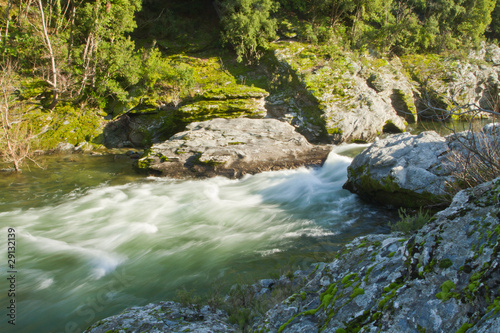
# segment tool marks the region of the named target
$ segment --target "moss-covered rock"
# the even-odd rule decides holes
[[[33,133],[39,133],[34,148],[44,150],[48,150],[55,149],[59,143],[67,143],[76,147],[86,143],[95,148],[102,146],[103,142],[102,132],[106,122],[103,117],[103,112],[97,109],[87,108],[78,108],[72,105],[60,103],[52,112],[45,111],[41,109],[33,109],[26,115],[33,127]]]
[[[189,124],[184,132],[178,133],[165,142],[153,145],[145,156],[139,160],[138,167],[154,171],[170,177],[211,177],[220,175],[232,178],[239,178],[246,174],[251,174],[264,171],[298,167],[307,164],[321,164],[327,157],[331,147],[312,145],[290,125],[274,119],[224,119],[218,118]]]
[[[392,90],[388,88],[397,87],[408,96],[412,96],[411,85],[402,73],[398,76],[392,72],[399,73],[401,66],[384,60],[349,53],[338,49],[333,51],[321,46],[295,42],[277,43],[275,54],[278,60],[288,65],[295,74],[308,93],[318,104],[319,116],[322,120],[325,132],[334,135],[329,135],[330,141],[337,143],[357,140],[368,141],[373,139],[383,131],[384,124],[389,121],[401,131],[405,128],[404,120],[394,108],[390,97]],[[412,105],[405,105],[405,109],[411,109]],[[405,99],[400,99],[400,103],[405,103]],[[375,90],[373,83],[377,86]]]
[[[452,180],[450,163],[446,156],[449,148],[446,139],[433,132],[425,132],[418,135],[413,135],[406,133],[391,136],[385,139],[377,141],[370,147],[354,158],[348,169],[348,179],[344,187],[368,200],[396,207],[419,207],[429,205],[445,204],[449,200],[446,187]]]

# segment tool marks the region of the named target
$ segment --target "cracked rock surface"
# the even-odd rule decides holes
[[[310,144],[303,135],[296,132],[292,125],[273,119],[250,119],[246,118],[228,119],[217,118],[208,121],[192,123],[188,126],[186,131],[176,134],[166,141],[152,146],[148,155],[139,161],[139,167],[158,172],[165,176],[176,177],[202,177],[225,176],[231,178],[238,178],[245,175],[264,171],[294,168],[305,165],[318,165],[323,163],[332,147],[314,145]]]

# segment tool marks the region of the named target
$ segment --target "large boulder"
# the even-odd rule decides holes
[[[475,109],[494,110],[498,91],[500,86],[500,69],[498,65],[500,61],[500,48],[493,44],[488,45],[484,43],[479,49],[471,51],[467,59],[459,59],[451,57],[438,55],[414,55],[408,56],[403,59],[407,73],[413,78],[415,89],[418,93],[417,104],[418,113],[421,118],[447,118],[451,116],[459,118],[466,117],[472,117],[473,113],[465,114],[471,108]],[[492,112],[482,112],[474,116],[492,117]],[[450,110],[455,111],[454,115],[450,114]],[[461,110],[459,106],[466,106]]]
[[[296,99],[288,98],[291,122],[306,128],[321,125],[327,133],[329,140],[335,143],[358,141],[370,141],[383,132],[399,133],[407,127],[405,121],[416,122],[415,108],[411,81],[404,74],[401,62],[396,58],[390,62],[382,59],[378,59],[368,56],[356,59],[355,55],[346,52],[341,54],[326,54],[315,46],[303,43],[288,41],[276,43],[275,57],[283,68],[287,68],[298,80],[299,84],[305,88],[309,96],[317,103],[316,108],[320,111],[315,114],[308,108],[302,108],[298,110],[292,106]]]
[[[343,187],[367,200],[393,206],[418,207],[428,205],[433,205],[449,201],[446,186],[452,180],[450,162],[447,154],[449,147],[446,138],[442,137],[435,132],[431,131],[415,135],[405,133],[391,136],[385,139],[375,141],[372,145],[356,157],[348,168],[348,179]]]
[[[251,174],[264,171],[298,167],[304,165],[315,165],[323,163],[332,147],[326,146],[316,146],[311,144],[289,124],[273,119],[258,119],[238,118],[236,119],[214,119],[206,121],[192,123],[187,126],[187,130],[172,136],[169,140],[162,143],[153,145],[146,156],[139,160],[138,164],[140,168],[161,173],[163,175],[173,177],[208,177],[220,175],[232,178],[241,177],[247,173]]]
[[[497,175],[488,165],[493,166],[499,158],[500,140],[500,124],[491,123],[484,126],[480,132],[465,131],[456,133],[443,137],[432,131],[424,132],[418,135],[407,133],[398,134],[376,141],[368,148],[354,158],[348,169],[348,179],[343,187],[367,200],[390,206],[414,207],[447,205],[451,200],[451,193],[456,192],[456,188],[472,186],[482,181],[493,178]]]

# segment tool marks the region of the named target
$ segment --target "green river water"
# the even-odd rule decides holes
[[[0,286],[0,301],[2,308],[0,332],[80,332],[99,319],[118,313],[127,307],[174,298],[178,289],[185,288],[201,294],[208,293],[214,281],[223,281],[225,285],[275,276],[292,264],[294,269],[331,258],[339,247],[359,235],[388,232],[387,222],[394,218],[394,213],[364,203],[356,196],[342,189],[352,156],[361,150],[358,146],[348,145],[335,148],[323,167],[263,173],[238,180],[219,178],[203,180],[176,180],[136,174],[132,167],[132,161],[125,156],[55,155],[42,158],[45,169],[33,167],[19,174],[0,172],[0,239],[2,276]],[[15,302],[15,325],[9,324],[12,302]],[[15,266],[9,267],[7,252],[15,255]],[[9,251],[9,239],[15,238],[15,252]]]

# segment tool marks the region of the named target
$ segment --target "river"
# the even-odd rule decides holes
[[[135,174],[129,159],[122,156],[56,155],[43,158],[44,170],[34,167],[20,174],[0,173],[0,204],[1,252],[7,254],[9,233],[15,237],[15,267],[9,267],[6,254],[0,262],[2,269],[0,300],[2,311],[0,332],[80,332],[99,319],[118,313],[127,307],[175,298],[177,289],[184,288],[201,294],[208,293],[214,282],[221,281],[228,286],[237,282],[248,282],[284,273],[286,269],[305,267],[311,263],[330,259],[341,246],[359,235],[388,232],[387,222],[394,218],[394,213],[365,203],[342,188],[352,156],[360,150],[359,146],[347,145],[334,148],[323,167],[269,172],[234,180],[219,178],[200,180],[178,180]],[[11,301],[15,304],[15,326],[8,324]],[[14,295],[7,293],[14,286]],[[14,282],[7,279],[14,275]]]

